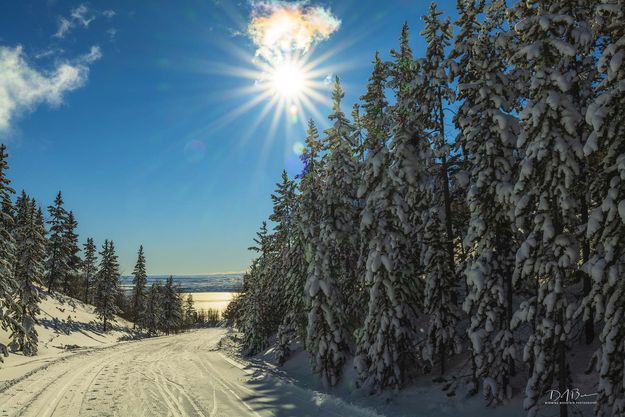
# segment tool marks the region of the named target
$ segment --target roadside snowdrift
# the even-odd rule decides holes
[[[378,395],[372,395],[357,388],[357,376],[352,366],[346,366],[343,377],[338,385],[330,389],[325,389],[320,382],[318,376],[312,373],[308,354],[298,346],[292,346],[294,352],[288,361],[281,367],[276,366],[275,353],[272,348],[254,357],[241,357],[240,347],[237,338],[238,334],[231,329],[218,345],[222,352],[244,363],[250,363],[257,379],[273,377],[281,380],[300,389],[314,394],[321,402],[326,401],[343,404],[360,409],[369,411],[373,415],[382,415],[386,417],[466,417],[521,417],[527,414],[523,409],[520,396],[516,395],[509,403],[495,407],[486,407],[483,395],[468,396],[466,385],[457,378],[450,377],[444,382],[432,382],[436,375],[427,375],[420,378],[412,384],[397,392],[390,390]],[[454,363],[459,371],[462,367],[459,363]]]
[[[94,307],[72,298],[55,293],[46,297],[40,304],[41,313],[38,317],[37,331],[39,336],[38,356],[26,357],[19,353],[10,353],[9,357],[4,358],[4,363],[0,365],[0,389],[14,380],[19,379],[34,371],[66,356],[90,349],[109,346],[123,340],[135,339],[141,335],[132,330],[132,323],[118,317],[112,324],[110,330],[105,333],[102,332],[101,323],[94,312]],[[10,333],[0,329],[0,340],[8,345]]]

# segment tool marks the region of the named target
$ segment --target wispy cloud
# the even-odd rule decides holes
[[[0,136],[10,131],[14,120],[25,112],[32,111],[40,104],[47,103],[52,106],[57,106],[62,103],[64,94],[82,87],[88,78],[90,64],[101,58],[102,54],[99,47],[93,45],[89,52],[72,60],[67,60],[57,63],[54,69],[47,71],[37,69],[27,61],[22,47],[18,45],[15,48],[0,46]]]
[[[110,42],[111,41],[114,41],[116,37],[117,33],[117,29],[115,28],[109,28],[106,32],[109,37]]]
[[[57,30],[53,37],[62,39],[72,30],[77,27],[82,27],[86,28],[95,20],[97,16],[103,16],[107,18],[111,18],[115,16],[116,12],[112,10],[105,10],[101,12],[90,10],[87,5],[81,3],[80,5],[71,10],[68,17],[60,16]]]
[[[62,16],[59,20],[59,25],[57,31],[53,36],[59,38],[63,38],[69,31],[72,25],[70,21],[70,20],[67,19],[63,17]]]
[[[327,9],[320,6],[311,5],[308,1],[301,1],[291,2],[275,0],[271,1],[253,1],[251,21],[248,26],[248,34],[257,47],[257,54],[270,62],[282,59],[285,54],[295,52],[304,54],[318,42],[328,39],[340,26],[341,22]]]
[[[91,22],[96,19],[94,15],[90,15],[89,11],[86,5],[82,4],[77,7],[71,11],[71,17],[73,21],[77,22],[83,26],[88,27]]]

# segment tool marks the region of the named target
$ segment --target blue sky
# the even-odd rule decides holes
[[[305,136],[303,125],[284,116],[272,130],[273,112],[287,112],[286,108],[271,108],[263,118],[259,117],[266,100],[245,112],[234,114],[259,93],[251,91],[255,80],[236,75],[240,70],[258,68],[251,60],[257,47],[245,34],[252,8],[247,1],[112,1],[93,2],[13,0],[0,5],[0,140],[10,147],[10,176],[16,189],[24,189],[46,206],[61,189],[67,206],[78,216],[80,238],[93,237],[100,244],[107,238],[115,241],[124,275],[131,272],[139,244],[144,244],[150,274],[188,274],[245,270],[251,257],[247,249],[258,227],[271,211],[270,195],[284,168],[293,176],[301,169],[293,146]],[[310,60],[325,57],[318,65],[326,75],[340,75],[346,89],[345,108],[346,112],[363,92],[374,51],[379,50],[385,58],[396,44],[401,26],[406,19],[412,28],[412,45],[417,55],[425,48],[418,34],[422,27],[420,16],[426,13],[429,2],[392,0],[386,1],[343,1],[308,3],[328,8],[341,22],[339,29],[310,52]],[[12,58],[26,81],[38,87],[36,95],[30,85],[7,87],[11,74],[2,65]],[[323,116],[329,112],[329,91],[320,91],[328,100],[315,106]],[[439,2],[439,7],[454,18],[454,1]],[[312,116],[305,108],[298,112],[300,122]],[[10,100],[2,96],[12,87]],[[324,119],[316,121],[323,127],[328,125]]]

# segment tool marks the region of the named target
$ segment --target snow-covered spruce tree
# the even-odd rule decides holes
[[[271,196],[273,207],[273,211],[269,218],[274,224],[272,241],[274,242],[271,249],[275,254],[274,261],[271,266],[272,270],[276,273],[274,278],[268,284],[269,300],[273,300],[273,312],[280,318],[288,316],[288,305],[287,301],[290,297],[287,291],[287,275],[290,250],[293,238],[293,213],[295,201],[295,183],[290,178],[284,169],[281,176],[281,182],[277,183],[275,191]]]
[[[333,100],[333,109],[328,118],[334,124],[325,131],[324,153],[324,170],[321,174],[323,187],[320,196],[320,239],[331,257],[329,268],[333,271],[342,310],[340,316],[344,326],[350,335],[359,327],[363,310],[358,300],[362,294],[360,282],[356,268],[359,254],[359,235],[358,230],[360,203],[356,197],[360,178],[359,147],[359,131],[346,117],[341,108],[341,103],[344,93],[337,76],[332,96]]]
[[[145,256],[144,255],[143,246],[141,245],[138,251],[137,260],[133,272],[133,284],[134,284],[131,301],[133,321],[133,329],[138,324],[142,325],[144,320],[146,291],[147,277]]]
[[[4,330],[13,329],[21,325],[13,319],[12,313],[16,311],[18,307],[14,300],[13,295],[16,288],[15,275],[15,241],[12,232],[14,225],[13,210],[11,206],[11,195],[15,192],[10,186],[10,181],[6,175],[8,168],[6,145],[0,144],[0,198],[2,206],[0,210],[0,325]],[[0,362],[3,362],[3,357],[8,355],[7,347],[0,342]]]
[[[625,24],[625,3],[605,0],[596,5],[599,35],[604,41],[598,67],[603,79],[598,87],[598,96],[588,109],[586,120],[594,128],[584,148],[584,152],[591,157],[601,157],[600,174],[593,180],[592,189],[600,204],[590,215],[587,232],[594,243],[594,252],[587,267],[592,276],[592,290],[586,301],[595,309],[595,319],[604,323],[599,337],[600,346],[594,357],[599,374],[598,393],[596,410],[597,416],[625,416],[625,330],[622,323],[625,312],[625,228],[625,113]]]
[[[416,357],[416,312],[421,288],[415,276],[412,239],[414,227],[410,222],[412,204],[406,201],[406,197],[415,196],[411,189],[414,185],[417,153],[413,135],[405,129],[397,130],[397,143],[393,143],[393,150],[398,152],[391,172],[391,160],[387,145],[391,132],[391,113],[384,94],[389,68],[376,54],[366,94],[362,97],[365,113],[360,120],[367,133],[363,144],[365,156],[364,172],[357,196],[365,200],[360,225],[362,248],[362,258],[365,263],[364,283],[368,291],[368,308],[362,329],[357,333],[357,354],[355,364],[364,387],[379,391],[387,387],[399,388],[405,381],[407,370],[414,368]],[[400,51],[394,54],[396,60],[392,65],[397,87],[397,110],[399,125],[405,118],[406,92],[413,74],[413,60],[408,44],[408,28],[403,26]]]
[[[284,303],[286,312],[278,328],[276,354],[278,363],[283,364],[289,357],[291,353],[291,345],[298,340],[302,341],[305,339],[306,321],[304,302],[304,286],[308,264],[305,258],[305,244],[301,230],[299,226],[301,201],[297,196],[293,210],[293,226],[291,243],[283,263],[285,272],[283,288],[285,298]]]
[[[441,21],[442,12],[437,9],[436,3],[432,2],[427,15],[422,17],[425,27],[421,34],[425,39],[427,44],[425,58],[420,60],[421,88],[416,89],[419,105],[418,110],[424,117],[424,127],[429,130],[432,147],[435,151],[435,156],[439,163],[441,188],[444,210],[442,220],[445,226],[448,257],[451,273],[455,274],[455,260],[452,203],[452,193],[450,189],[450,165],[448,160],[450,155],[450,148],[446,136],[444,106],[455,98],[452,90],[449,85],[448,64],[445,53],[445,49],[450,43],[452,36],[452,31],[449,17]],[[456,302],[457,297],[454,291],[452,299]],[[455,278],[451,284],[457,286]]]
[[[116,304],[116,298],[119,291],[118,286],[119,266],[113,242],[106,239],[100,252],[100,267],[96,278],[95,293],[94,297],[95,311],[99,318],[102,319],[103,327],[103,331],[107,332],[107,323],[115,320],[115,314],[119,313],[119,309]]]
[[[156,283],[153,283],[147,293],[146,298],[145,313],[143,326],[147,331],[149,336],[156,336],[161,328],[161,324],[163,321],[162,298],[162,293],[160,284]]]
[[[298,200],[296,194],[296,183],[289,178],[287,172],[283,170],[281,183],[278,183],[275,193],[271,196],[273,203],[273,212],[269,217],[271,221],[275,222],[276,266],[277,275],[272,284],[271,294],[279,299],[279,305],[275,306],[274,314],[278,314],[282,318],[277,330],[277,340],[276,353],[278,362],[283,364],[290,354],[290,346],[296,337],[297,321],[298,317],[302,312],[301,300],[303,292],[303,283],[297,269],[294,265],[301,266],[301,260],[293,257],[304,257],[300,235],[295,217],[295,211]]]
[[[12,236],[14,240],[15,248],[16,261],[14,265],[15,269],[14,275],[17,276],[18,259],[18,247],[23,244],[23,239],[25,239],[23,232],[27,223],[30,210],[30,198],[24,190],[16,198],[14,206],[14,222],[12,230]]]
[[[48,292],[51,293],[59,283],[62,283],[68,273],[69,267],[69,253],[68,249],[66,229],[68,213],[63,206],[63,200],[60,190],[55,200],[54,204],[48,207],[49,218],[48,222],[49,228],[47,259],[46,263]]]
[[[578,73],[577,58],[587,52],[587,44],[593,40],[587,26],[577,19],[577,8],[581,1],[520,1],[513,9],[514,17],[518,22],[515,27],[518,51],[512,58],[514,64],[522,71],[526,82],[520,121],[521,129],[517,144],[522,156],[519,175],[514,188],[516,199],[515,215],[517,226],[525,235],[516,256],[514,280],[521,285],[534,284],[535,295],[523,303],[513,318],[513,325],[523,322],[529,323],[530,335],[522,355],[529,366],[529,377],[526,385],[524,406],[530,416],[537,414],[540,396],[553,387],[562,392],[569,387],[569,370],[567,352],[572,336],[572,318],[575,307],[571,293],[573,280],[578,269],[580,247],[578,237],[580,206],[580,175],[583,165],[582,138],[578,130],[582,119],[581,108],[574,84],[583,76]],[[567,404],[560,404],[560,416],[567,416]]]
[[[86,242],[83,246],[84,252],[84,259],[81,265],[84,291],[84,301],[87,303],[93,303],[93,287],[96,279],[97,267],[97,249],[93,239],[91,238],[87,238]]]
[[[162,322],[161,327],[167,336],[172,332],[177,333],[183,324],[182,319],[183,321],[182,301],[176,287],[173,282],[173,276],[169,276],[164,286],[162,286]]]
[[[20,201],[19,213],[15,231],[17,260],[16,265],[16,287],[15,298],[18,309],[14,312],[14,320],[21,325],[13,330],[11,346],[12,350],[20,351],[27,356],[37,355],[38,336],[35,326],[39,312],[40,290],[43,281],[46,250],[45,230],[42,219],[40,218],[41,212],[34,199],[30,201],[23,191]]]
[[[78,224],[72,211],[70,211],[67,216],[64,228],[64,240],[66,245],[67,257],[67,272],[63,278],[63,289],[64,293],[73,297],[77,297],[82,292],[80,287],[82,283],[80,279],[80,272],[82,260],[79,255],[80,249],[78,242],[78,236],[76,232]]]
[[[424,296],[425,312],[428,318],[428,323],[422,356],[433,365],[438,360],[441,376],[446,372],[447,360],[449,356],[460,351],[460,341],[457,331],[460,312],[454,301],[454,275],[451,269],[446,248],[445,230],[440,219],[443,209],[435,204],[424,214],[425,230],[421,257],[425,278],[425,291]],[[434,201],[438,201],[434,197],[430,197]]]
[[[505,5],[504,1],[495,1],[490,5],[485,22],[481,25],[477,20],[483,5],[472,2],[463,3],[460,18],[461,28],[451,56],[457,59],[458,97],[462,102],[454,121],[459,129],[459,139],[465,154],[468,173],[468,193],[466,197],[470,213],[469,227],[464,243],[468,256],[465,272],[468,292],[462,307],[470,316],[470,324],[467,330],[472,357],[474,378],[483,384],[484,395],[489,403],[502,401],[511,396],[510,377],[514,375],[514,347],[511,323],[513,308],[512,273],[514,269],[515,237],[512,195],[514,183],[514,159],[513,152],[518,132],[518,120],[510,114],[515,97],[510,96],[509,81],[506,72],[507,64],[499,47],[499,37]]]
[[[296,195],[292,210],[291,242],[287,258],[285,290],[287,296],[286,305],[287,313],[279,327],[278,333],[277,358],[279,363],[283,363],[289,357],[292,343],[297,340],[304,342],[306,338],[307,320],[304,289],[313,252],[314,245],[312,244],[318,233],[318,201],[321,188],[319,184],[321,165],[320,153],[322,149],[322,144],[319,140],[318,131],[313,120],[309,120],[305,142],[305,148],[301,156],[303,167],[302,173],[298,175],[300,193]]]
[[[237,325],[243,333],[243,350],[248,354],[258,353],[268,345],[268,340],[275,332],[282,318],[272,308],[281,301],[272,299],[272,282],[275,278],[276,269],[274,267],[275,263],[274,236],[268,232],[266,222],[263,222],[255,240],[255,246],[248,248],[260,255],[253,260],[249,271],[244,277],[244,285],[240,300],[242,313]]]
[[[351,142],[352,128],[341,109],[341,101],[344,94],[337,77],[333,92],[333,112],[329,117],[334,123],[326,132],[323,178],[323,183],[318,206],[319,214],[319,232],[313,245],[314,251],[308,277],[305,286],[306,295],[309,299],[308,307],[307,348],[311,355],[313,370],[320,375],[323,384],[333,386],[338,382],[350,348],[349,328],[355,324],[348,322],[349,314],[345,310],[347,293],[343,290],[355,287],[356,276],[354,267],[357,262],[357,231],[356,186],[357,165]]]

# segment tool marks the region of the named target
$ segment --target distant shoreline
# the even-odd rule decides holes
[[[200,293],[204,292],[221,293],[231,293],[240,291],[243,283],[243,274],[217,274],[195,275],[172,275],[176,286],[181,293]],[[119,284],[121,289],[125,292],[130,292],[134,286],[133,283],[133,276],[121,276]],[[163,284],[170,275],[151,275],[147,277],[147,285],[149,286],[155,283]]]

